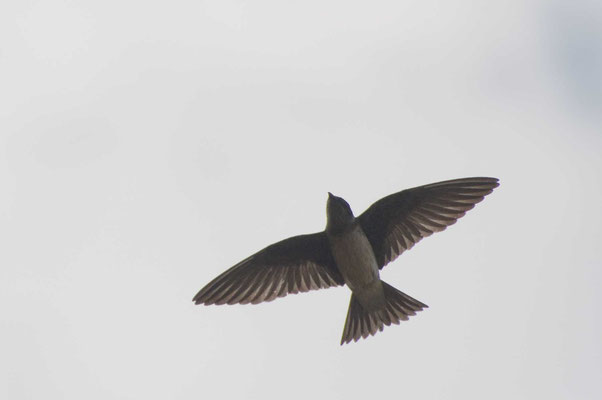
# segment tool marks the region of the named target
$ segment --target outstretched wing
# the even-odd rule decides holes
[[[373,248],[380,269],[425,237],[440,231],[453,224],[499,185],[497,178],[477,177],[452,180],[422,186],[402,191],[383,198],[373,204],[362,214],[358,218],[365,233]]]
[[[337,268],[329,247],[327,238],[324,232],[302,235],[289,238],[271,245],[235,265],[220,275],[200,290],[193,300],[196,304],[255,304],[291,294],[335,286],[343,285],[344,281]]]

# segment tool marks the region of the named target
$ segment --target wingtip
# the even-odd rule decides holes
[[[489,178],[485,178],[488,182],[490,186],[491,191],[492,190],[500,186],[500,181],[498,178],[492,177],[487,177]]]
[[[489,181],[493,184],[495,184],[495,187],[499,186],[499,178],[493,177],[486,177],[485,179]]]
[[[202,297],[201,293],[198,293],[193,297],[192,302],[196,305],[204,304],[205,302],[205,301]]]

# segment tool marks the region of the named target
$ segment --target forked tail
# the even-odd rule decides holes
[[[401,321],[408,320],[410,315],[411,317],[428,306],[396,289],[382,281],[384,291],[386,304],[384,309],[371,312],[367,312],[358,301],[356,296],[352,294],[345,324],[343,335],[341,341],[341,345],[353,341],[357,341],[361,338],[365,338],[369,335],[373,335],[378,331],[382,331],[385,325],[397,324]]]

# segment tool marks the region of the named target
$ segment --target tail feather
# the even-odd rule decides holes
[[[428,306],[398,290],[382,281],[386,303],[384,309],[370,312],[366,311],[354,294],[352,294],[341,342],[341,345],[352,341],[356,342],[361,338],[366,338],[375,334],[379,331],[383,330],[385,325],[397,324],[401,321],[408,320],[410,315],[411,317]]]

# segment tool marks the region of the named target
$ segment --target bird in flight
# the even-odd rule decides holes
[[[372,335],[386,327],[407,319],[428,306],[391,286],[380,279],[380,270],[422,239],[453,224],[499,185],[496,178],[474,177],[445,181],[407,189],[380,199],[356,218],[348,203],[342,198],[329,194],[327,205],[327,223],[324,231],[292,237],[273,244],[243,260],[220,275],[200,290],[193,299],[194,303],[209,305],[261,303],[292,294],[347,284],[352,293],[340,345]]]

